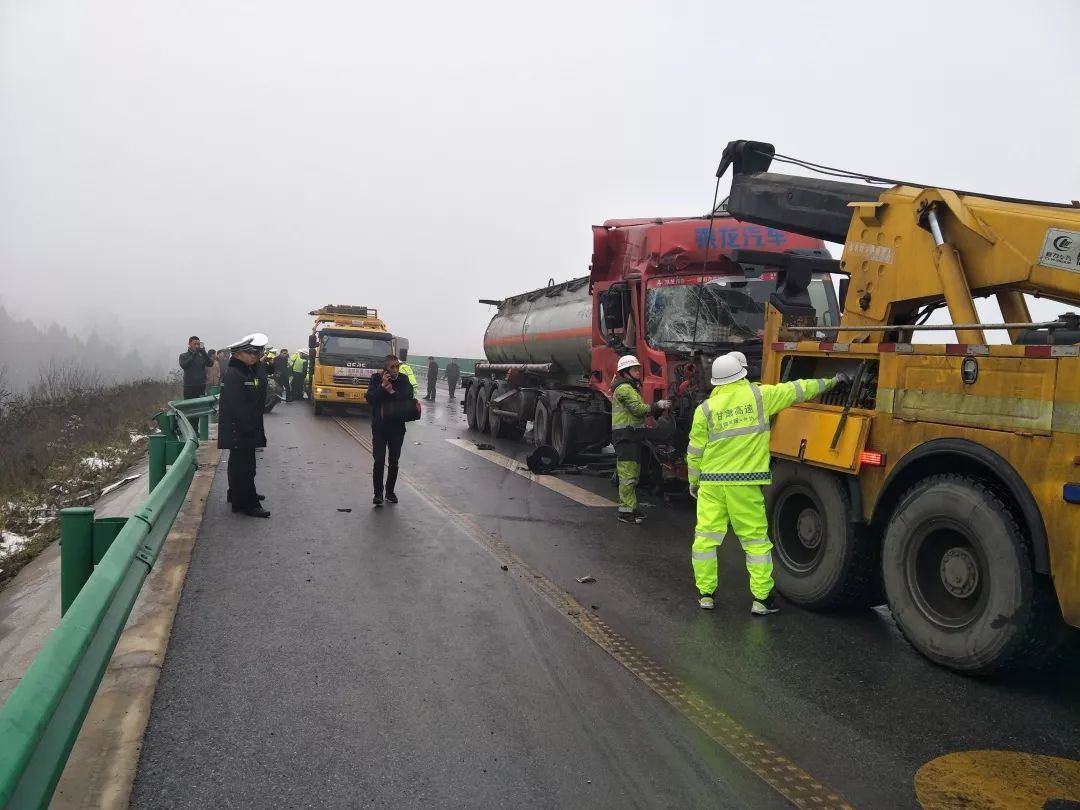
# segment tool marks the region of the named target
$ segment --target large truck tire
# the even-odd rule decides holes
[[[489,419],[490,419],[489,406],[491,393],[494,389],[494,385],[482,384],[477,394],[475,411],[477,428],[481,433],[488,433],[490,428]]]
[[[561,403],[552,412],[551,444],[557,455],[560,464],[573,459],[575,449],[573,445],[573,413],[565,409]]]
[[[465,398],[465,404],[466,418],[469,429],[474,430],[479,430],[479,424],[477,418],[477,396],[482,383],[478,380],[474,380],[468,387]]]
[[[315,416],[319,416],[323,415],[325,411],[325,404],[318,401],[313,401],[313,413]]]
[[[497,386],[492,386],[489,390],[488,410],[489,432],[492,437],[504,439],[520,439],[524,433],[525,425],[495,413],[489,399],[501,393]]]
[[[536,447],[551,445],[551,426],[552,416],[550,406],[545,396],[541,394],[537,400],[533,421],[533,444]]]
[[[911,488],[901,499],[886,530],[882,561],[884,581],[890,609],[903,635],[916,650],[939,665],[968,674],[985,675],[1040,664],[1050,659],[1064,637],[1064,625],[1052,589],[1033,570],[1028,539],[1006,501],[986,483],[968,476],[954,474],[931,477]]]
[[[844,483],[837,475],[812,466],[780,461],[773,465],[773,483],[765,490],[768,519],[773,543],[774,578],[779,591],[789,601],[813,609],[832,609],[868,606],[883,603],[880,567],[880,543],[866,531],[861,531],[851,522],[851,503]]]

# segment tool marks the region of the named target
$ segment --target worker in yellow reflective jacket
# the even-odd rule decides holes
[[[641,376],[641,365],[635,356],[627,355],[619,359],[615,377],[612,382],[611,440],[616,452],[619,493],[619,505],[617,515],[620,522],[641,524],[645,517],[638,511],[636,490],[640,473],[640,461],[646,416],[656,416],[671,406],[669,400],[661,400],[652,405],[646,404],[640,392]]]
[[[715,386],[708,399],[695,410],[687,451],[688,476],[691,495],[697,499],[697,519],[691,559],[702,609],[713,609],[717,577],[717,550],[731,525],[745,552],[752,596],[752,614],[767,615],[778,611],[772,592],[773,588],[771,549],[762,487],[770,483],[770,418],[786,407],[814,398],[843,382],[850,382],[850,375],[842,372],[829,379],[804,379],[773,385],[750,384],[744,362],[733,353],[718,358],[712,364],[711,383]]]

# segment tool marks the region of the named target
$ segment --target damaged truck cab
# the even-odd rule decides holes
[[[778,271],[795,257],[832,267],[822,240],[737,221],[721,210],[711,217],[611,220],[593,228],[594,247],[590,275],[503,299],[481,301],[499,307],[486,330],[484,345],[487,362],[479,364],[466,392],[466,412],[470,427],[501,437],[521,437],[531,421],[533,444],[553,446],[560,459],[582,458],[610,442],[610,387],[619,357],[636,354],[643,366],[642,394],[647,402],[672,399],[674,427],[646,444],[650,453],[644,470],[655,484],[671,478],[685,479],[685,450],[694,407],[709,394],[709,367],[714,356],[738,349],[746,355],[751,375],[756,379],[761,367],[766,303],[776,290]],[[829,274],[815,272],[806,288],[819,315],[815,320],[825,334],[839,319],[839,307]]]

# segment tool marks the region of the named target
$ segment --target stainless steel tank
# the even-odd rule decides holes
[[[508,298],[501,302],[485,333],[484,342],[485,355],[490,363],[505,364],[556,364],[556,375],[570,382],[579,382],[590,374],[593,301],[589,293],[589,277],[584,277]]]

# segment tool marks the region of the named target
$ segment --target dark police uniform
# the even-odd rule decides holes
[[[230,450],[228,462],[228,483],[234,511],[247,512],[260,510],[255,485],[256,464],[255,449],[267,446],[262,422],[265,382],[265,372],[259,373],[260,362],[250,367],[234,356],[230,361],[223,378],[219,404],[218,448]]]

